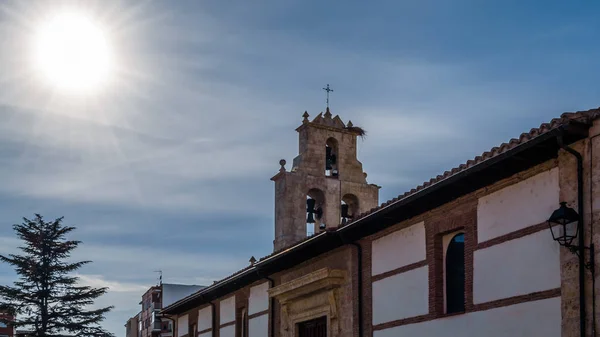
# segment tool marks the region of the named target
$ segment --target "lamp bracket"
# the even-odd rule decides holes
[[[587,246],[583,246],[584,251],[585,250],[589,250],[590,252],[590,257],[588,262],[584,263],[584,267],[592,272],[592,275],[594,275],[595,257],[594,259],[595,251],[594,246],[592,243],[589,247]],[[580,255],[579,250],[580,247],[576,245],[570,245],[565,247],[569,249],[569,251],[570,251],[578,256]]]

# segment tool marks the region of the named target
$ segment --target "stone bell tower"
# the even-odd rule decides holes
[[[378,196],[379,186],[366,183],[367,174],[362,170],[362,164],[357,158],[357,137],[364,134],[363,129],[353,126],[350,120],[346,125],[337,115],[333,117],[328,107],[325,114],[321,113],[310,122],[308,112],[304,112],[302,125],[295,130],[299,133],[299,155],[294,159],[290,172],[285,169],[286,160],[281,159],[279,173],[270,179],[275,182],[275,230],[274,251],[279,250],[304,239],[309,235],[318,233],[327,228],[336,227],[344,223],[351,222],[353,217],[378,205]]]

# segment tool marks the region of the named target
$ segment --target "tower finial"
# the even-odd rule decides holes
[[[307,112],[306,110],[302,116],[303,118],[303,123],[307,123],[310,121],[308,120],[309,114]]]
[[[321,88],[326,91],[326,103],[327,111],[329,108],[329,94],[335,90],[331,89],[329,84],[327,84],[325,88]]]
[[[285,172],[286,168],[285,170],[286,161],[285,159],[281,159],[279,162],[280,166],[281,166],[280,168],[280,172]]]

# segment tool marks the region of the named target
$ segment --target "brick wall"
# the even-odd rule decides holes
[[[7,324],[7,327],[0,327],[0,335],[6,335],[10,337],[12,337],[14,334],[14,328],[9,325],[11,324]],[[7,320],[13,320],[13,316],[6,314],[4,314],[0,313],[0,318]]]
[[[214,321],[217,325],[215,337],[219,337],[219,331],[221,327],[225,327],[233,324],[231,323],[220,324],[220,301],[230,298],[231,296],[235,296],[235,319],[232,323],[235,324],[235,337],[241,337],[241,329],[240,325],[242,322],[242,313],[245,308],[247,314],[248,310],[250,288],[263,283],[267,280],[262,280],[242,288],[223,297],[212,301],[215,305]],[[187,333],[189,326],[195,325],[198,328],[198,314],[200,310],[210,306],[210,304],[203,304],[201,306],[191,309],[180,315],[173,317],[177,322],[177,317],[188,315],[188,327],[184,327],[186,333],[181,337],[192,337]],[[206,333],[211,331],[213,329],[204,329],[200,331],[195,330],[195,335]],[[246,319],[252,318],[265,312],[261,312],[251,316],[246,315]],[[177,325],[175,329],[181,329]]]
[[[396,326],[431,320],[448,316],[444,311],[443,249],[442,242],[443,236],[453,232],[460,231],[464,232],[465,238],[465,312],[471,312],[478,311],[545,298],[560,296],[560,289],[555,289],[479,304],[473,304],[473,257],[475,250],[484,248],[528,235],[548,228],[546,223],[539,224],[481,243],[477,243],[477,204],[479,198],[558,166],[558,160],[552,160],[545,163],[462,197],[440,207],[395,225],[362,240],[364,262],[363,267],[363,285],[364,313],[363,322],[366,336],[372,336],[374,330],[380,330]],[[372,294],[372,283],[379,279],[418,268],[427,265],[429,270],[429,314],[403,319],[373,326],[372,307],[373,303]],[[381,237],[415,224],[425,222],[426,234],[426,261],[415,263],[381,275],[371,277],[371,246],[373,241]]]

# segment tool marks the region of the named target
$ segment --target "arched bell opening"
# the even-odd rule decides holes
[[[329,138],[326,142],[325,170],[325,175],[329,177],[338,177],[339,173],[338,168],[338,141],[334,138]]]
[[[341,203],[340,222],[343,226],[344,225],[351,221],[354,217],[358,215],[359,209],[359,203],[358,199],[355,195],[351,194],[347,194],[342,197]]]
[[[306,207],[306,233],[308,237],[314,234],[319,230],[325,230],[325,225],[322,218],[324,213],[325,203],[325,197],[323,191],[316,189],[310,189],[307,194]]]

